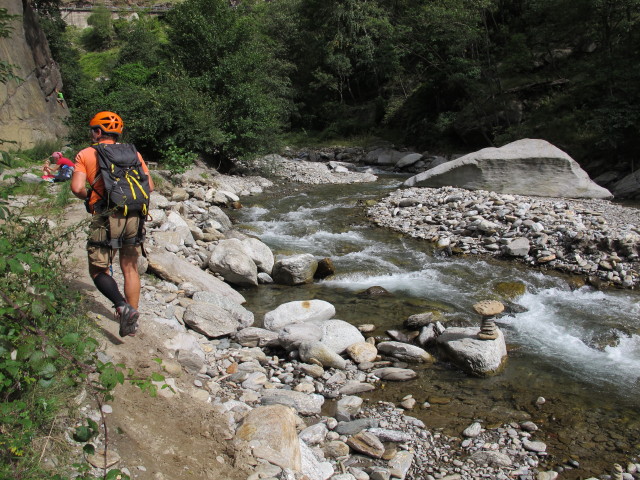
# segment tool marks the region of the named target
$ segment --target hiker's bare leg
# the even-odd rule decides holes
[[[141,287],[140,282],[140,278],[137,265],[138,255],[124,254],[122,250],[119,255],[120,265],[124,278],[124,295],[126,300],[133,308],[138,309],[140,296],[140,291]]]

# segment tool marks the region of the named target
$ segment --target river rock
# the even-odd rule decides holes
[[[181,243],[187,246],[192,246],[195,242],[189,226],[187,222],[175,211],[170,211],[167,216],[167,221],[163,224],[163,228],[177,232],[180,236]]]
[[[314,275],[318,267],[318,261],[310,254],[301,254],[283,258],[276,261],[273,267],[271,275],[275,283],[292,286],[304,284],[313,283]]]
[[[423,155],[419,153],[409,153],[400,158],[395,165],[396,169],[401,169],[406,168],[414,164],[423,158]]]
[[[319,325],[312,323],[294,323],[281,328],[278,334],[278,342],[285,350],[289,351],[298,350],[303,343],[319,343],[322,336],[322,331]]]
[[[407,475],[410,468],[413,462],[414,454],[408,451],[401,451],[396,454],[396,456],[389,461],[388,466],[391,471],[393,477],[402,480],[404,480]]]
[[[300,440],[300,447],[302,464],[300,472],[302,478],[306,478],[309,480],[326,480],[333,476],[334,472],[334,469],[330,462],[325,462],[319,461],[314,453],[307,445],[304,441]]]
[[[359,393],[363,393],[368,391],[375,390],[375,388],[372,384],[365,382],[361,382],[356,380],[352,380],[347,382],[344,386],[340,387],[338,391],[339,395],[351,395]]]
[[[186,307],[183,317],[184,322],[192,329],[210,338],[215,338],[231,334],[236,332],[241,324],[226,310],[214,304],[199,302],[193,302]]]
[[[502,247],[502,252],[506,255],[514,257],[525,257],[529,252],[531,248],[530,243],[528,239],[523,237],[519,237],[512,240],[508,243]]]
[[[355,419],[357,420],[339,422],[335,427],[334,431],[341,435],[353,435],[363,430],[368,429],[373,427],[377,427],[378,423],[377,419],[368,418]]]
[[[382,342],[377,345],[377,348],[379,352],[407,362],[422,363],[431,363],[436,360],[427,352],[423,349],[419,347],[405,343],[392,341],[388,341],[386,342]]]
[[[231,316],[237,320],[241,328],[250,327],[254,322],[254,314],[242,306],[230,300],[224,296],[216,293],[205,291],[199,291],[194,293],[192,297],[194,301],[214,304],[226,310]]]
[[[522,441],[522,445],[526,450],[539,453],[541,452],[545,452],[547,447],[547,446],[544,442],[538,441],[532,441],[528,439],[525,439]]]
[[[501,452],[495,451],[479,451],[471,454],[471,459],[475,462],[480,465],[486,464],[489,465],[502,466],[506,467],[511,466],[513,462],[509,456]]]
[[[346,421],[350,421],[354,416],[358,414],[363,403],[363,399],[359,397],[355,396],[345,396],[336,402],[336,411],[334,417],[339,421],[345,422]]]
[[[381,458],[384,453],[385,448],[381,441],[374,435],[368,432],[360,432],[348,438],[346,443],[354,450],[361,453],[374,458]]]
[[[326,368],[336,368],[342,370],[346,369],[346,362],[343,358],[327,345],[319,342],[302,342],[299,347],[299,353],[301,361],[309,362],[314,360],[317,361]]]
[[[640,170],[637,170],[629,174],[613,185],[612,190],[613,195],[617,198],[635,199],[640,198]]]
[[[498,335],[495,340],[481,340],[477,338],[478,329],[474,327],[449,327],[437,339],[437,344],[450,360],[464,370],[472,374],[482,376],[495,374],[500,370],[507,355],[503,332],[499,329],[496,330]]]
[[[327,435],[328,431],[327,427],[325,423],[320,422],[310,426],[306,428],[299,433],[298,437],[302,440],[308,445],[317,445],[323,443]]]
[[[263,459],[282,468],[288,468],[298,471],[302,468],[300,446],[296,429],[296,415],[293,409],[287,406],[278,404],[257,407],[247,413],[236,430],[233,442],[241,451],[250,451],[253,456]]]
[[[227,282],[241,286],[258,286],[257,273],[257,267],[253,260],[246,254],[241,241],[237,239],[228,239],[219,241],[217,246],[213,249],[207,263],[210,270],[222,276]]]
[[[404,182],[404,186],[415,186],[434,187],[451,186],[473,190],[485,190],[500,193],[555,197],[584,198],[612,198],[611,193],[591,180],[586,172],[566,153],[546,141],[538,139],[522,139],[498,148],[486,148],[451,161],[410,178]]]
[[[265,314],[263,324],[266,329],[277,332],[284,327],[289,324],[331,319],[335,314],[335,307],[327,301],[313,299],[315,300],[289,302],[282,304],[275,309]]]
[[[207,291],[219,294],[238,304],[242,304],[246,301],[244,297],[230,286],[214,276],[204,271],[198,267],[170,252],[153,249],[149,253],[148,257],[149,261],[149,271],[163,279],[176,284],[180,284],[186,282],[190,283],[200,290]]]
[[[339,440],[335,440],[325,443],[323,446],[323,451],[325,455],[329,458],[334,458],[347,457],[350,451],[349,446],[345,443]]]
[[[414,379],[417,377],[417,373],[413,370],[394,367],[386,367],[382,368],[376,369],[370,373],[377,377],[381,380],[390,381],[406,381]]]
[[[371,433],[372,433],[383,442],[409,442],[412,438],[412,434],[398,430],[394,430],[373,426],[366,429]]]
[[[377,348],[373,345],[365,341],[360,342],[356,342],[347,347],[346,351],[348,355],[355,363],[359,364],[365,362],[372,362],[376,359],[378,352]]]
[[[365,339],[361,332],[354,326],[342,320],[333,319],[308,322],[320,326],[321,332],[320,342],[338,354],[342,354],[350,346],[356,343],[362,343]]]
[[[235,333],[235,338],[238,343],[243,346],[250,347],[260,346],[261,347],[272,347],[279,346],[280,344],[277,333],[262,328],[254,327],[248,327],[240,330]]]
[[[264,390],[260,400],[262,405],[272,405],[277,404],[289,406],[295,409],[300,415],[315,415],[320,413],[324,400],[323,396],[315,394],[307,394],[290,390],[284,390],[274,389],[272,390]]]
[[[241,241],[245,253],[253,260],[257,267],[259,272],[263,272],[269,274],[271,274],[274,264],[274,257],[270,248],[260,240],[255,238],[250,237]]]

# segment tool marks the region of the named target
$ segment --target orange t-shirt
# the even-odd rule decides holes
[[[79,152],[75,158],[75,171],[85,173],[88,182],[92,187],[91,196],[89,200],[89,205],[93,205],[104,196],[104,182],[100,177],[94,185],[95,179],[99,172],[98,154],[94,147],[87,147]],[[138,151],[138,156],[145,174],[149,175],[149,170],[140,153]],[[117,143],[114,141],[106,138],[98,143],[112,144]]]

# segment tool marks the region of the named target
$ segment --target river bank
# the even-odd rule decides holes
[[[348,358],[345,369],[318,369],[318,364],[303,362],[279,348],[251,345],[257,340],[238,335],[214,339],[193,330],[185,322],[184,312],[197,300],[193,287],[148,275],[144,277],[143,307],[140,336],[110,345],[107,358],[138,366],[145,372],[162,371],[175,392],[164,390],[153,408],[164,420],[158,423],[138,413],[150,402],[121,396],[113,405],[114,430],[123,432],[111,439],[129,473],[140,479],[181,478],[170,474],[179,471],[180,456],[189,466],[189,478],[242,478],[242,471],[249,479],[264,478],[288,479],[299,478],[278,456],[257,462],[249,447],[240,445],[235,452],[215,450],[215,462],[207,462],[207,456],[197,453],[214,445],[227,445],[251,412],[261,412],[273,391],[281,394],[278,401],[296,409],[299,420],[293,428],[308,448],[292,446],[289,455],[299,448],[317,470],[307,478],[336,480],[406,478],[411,480],[426,479],[520,478],[524,479],[577,478],[584,469],[605,479],[614,458],[624,464],[627,475],[638,475],[635,456],[618,452],[603,461],[601,471],[577,458],[558,456],[543,438],[549,436],[543,419],[555,417],[554,410],[563,406],[540,401],[529,411],[496,408],[493,416],[481,418],[470,404],[474,401],[461,393],[414,395],[401,383],[385,380],[372,373],[374,367],[408,368],[404,362],[385,358],[363,368]],[[211,205],[207,187],[216,182],[216,189],[238,195],[247,201],[251,192],[276,189],[279,196],[296,192],[299,182],[284,185],[256,178],[231,178],[198,170],[183,178],[183,185],[165,194],[172,200],[156,198],[154,208],[160,200],[167,215],[181,213],[189,223]],[[428,427],[417,416],[437,416],[442,402],[449,402],[467,424],[455,434],[445,434],[440,427]],[[198,240],[191,246],[166,246],[167,250],[195,264],[215,242]],[[358,403],[364,385],[379,391],[394,392],[389,400]],[[210,417],[201,432],[196,421],[185,422],[188,428],[182,427],[185,413],[196,420],[202,415]],[[115,323],[101,315],[96,321],[115,338]],[[200,433],[201,445],[187,444],[186,436],[191,428]],[[306,173],[316,168],[324,176],[327,166],[316,162],[314,167],[301,165]],[[351,406],[347,414],[336,411],[338,398]],[[156,232],[150,232],[150,246],[165,232],[159,225]],[[368,454],[357,449],[370,441]],[[171,463],[164,452],[174,452]],[[130,425],[133,417],[140,430]],[[384,446],[383,452],[371,434]],[[223,470],[227,476],[212,476]],[[190,230],[195,235],[197,229],[191,223]],[[226,236],[236,238],[233,229]],[[237,468],[231,477],[230,466]],[[161,357],[161,366],[153,360]],[[154,455],[164,460],[154,462]],[[307,289],[296,293],[304,296]],[[607,446],[612,442],[606,434]]]

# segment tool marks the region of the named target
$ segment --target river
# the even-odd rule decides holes
[[[365,215],[364,201],[379,199],[402,184],[404,177],[383,174],[377,183],[289,187],[244,199],[244,207],[233,214],[238,228],[261,239],[278,255],[310,253],[319,258],[331,257],[336,269],[336,276],[306,286],[288,287],[269,285],[242,291],[259,324],[265,313],[288,301],[322,299],[335,305],[336,317],[354,324],[373,323],[377,328],[373,335],[383,338],[387,329],[401,330],[403,321],[413,314],[434,308],[442,312],[447,325],[480,325],[471,305],[492,296],[499,282],[522,282],[527,292],[516,300],[522,312],[503,316],[497,321],[506,338],[509,354],[505,370],[495,377],[479,378],[470,377],[442,359],[432,366],[419,367],[419,378],[411,382],[391,384],[362,396],[368,399],[398,402],[409,393],[421,404],[428,401],[431,406],[411,412],[429,427],[457,437],[476,418],[488,427],[530,418],[541,427],[535,438],[548,444],[547,468],[564,468],[561,478],[579,479],[607,472],[615,461],[625,466],[630,459],[640,460],[640,294],[621,290],[600,291],[587,287],[572,289],[568,277],[525,268],[515,263],[486,258],[445,256],[423,241],[411,239],[392,231],[371,226]],[[370,298],[359,293],[372,286],[382,286],[393,295]]]

